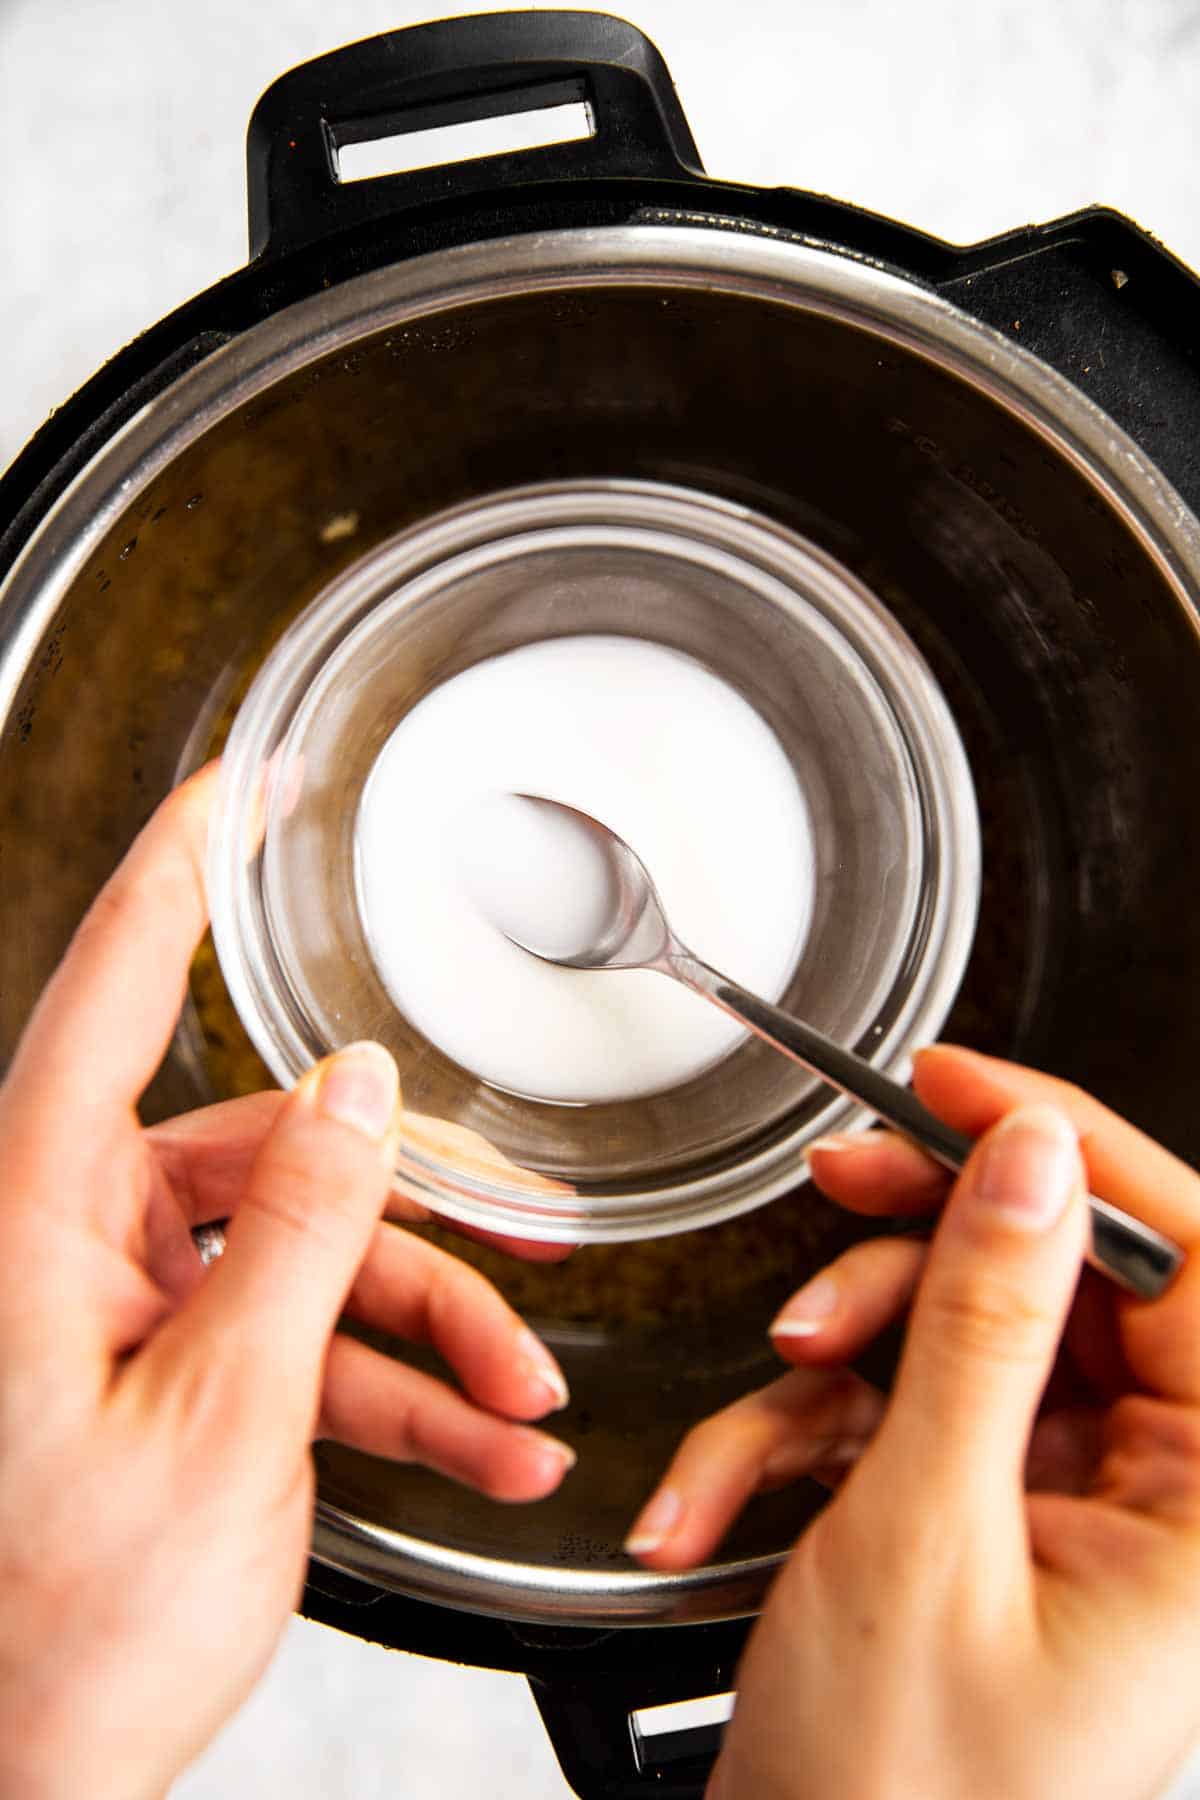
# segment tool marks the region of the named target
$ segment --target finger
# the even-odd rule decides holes
[[[480,1133],[459,1124],[406,1110],[402,1119],[402,1145],[434,1157],[468,1179],[495,1181],[526,1191],[566,1197],[576,1192],[570,1184],[557,1181],[514,1163]],[[525,1260],[540,1262],[560,1262],[571,1256],[574,1246],[527,1240],[447,1221],[459,1234]]]
[[[517,1165],[480,1133],[455,1123],[406,1110],[402,1116],[403,1142],[435,1156],[463,1175],[503,1180],[507,1184],[527,1191],[566,1196],[576,1192],[573,1187]]]
[[[198,1252],[185,1207],[163,1171],[151,1162],[149,1191],[141,1218],[135,1225],[135,1241],[129,1246],[132,1261],[142,1267],[163,1298],[168,1312],[177,1308],[201,1285],[204,1275],[204,1265]]]
[[[1045,1414],[1035,1424],[1026,1461],[1025,1484],[1027,1492],[1050,1492],[1080,1496],[1091,1490],[1100,1460],[1105,1415],[1097,1407],[1077,1406]]]
[[[230,1218],[239,1203],[262,1145],[280,1119],[290,1097],[283,1090],[269,1090],[214,1104],[148,1127],[144,1137],[192,1226]]]
[[[203,872],[208,820],[216,790],[217,764],[210,765],[166,797],[89,910],[36,1007],[14,1061],[8,1085],[13,1103],[55,1133],[56,1155],[63,1156],[77,1139],[91,1150],[86,1120],[115,1106],[132,1107],[155,1072],[169,1044],[183,1002],[191,958],[208,922]]]
[[[846,1466],[862,1452],[881,1415],[884,1402],[878,1391],[849,1371],[796,1370],[708,1418],[685,1437],[654,1494],[639,1515],[626,1541],[626,1551],[654,1569],[671,1570],[692,1567],[709,1556],[752,1495],[764,1486],[779,1485],[821,1467]]]
[[[1123,1347],[1117,1323],[1117,1288],[1094,1269],[1084,1268],[1065,1331],[1064,1345],[1069,1363],[1077,1373],[1093,1400],[1108,1403],[1136,1388],[1137,1384]]]
[[[281,1090],[271,1090],[210,1105],[150,1127],[145,1134],[192,1224],[197,1225],[232,1216],[264,1138],[275,1123],[288,1096]],[[483,1243],[526,1261],[560,1262],[572,1255],[573,1246],[527,1241],[446,1221],[447,1228],[462,1236]],[[398,1222],[423,1223],[431,1219],[430,1211],[393,1186],[386,1203],[386,1217]]]
[[[259,1149],[287,1101],[287,1091],[272,1089],[210,1104],[148,1127],[144,1134],[194,1225],[230,1218],[243,1191]],[[386,1216],[402,1223],[424,1223],[431,1217],[429,1210],[394,1188],[387,1199]]]
[[[398,1087],[396,1065],[381,1045],[354,1044],[310,1071],[288,1097],[255,1160],[245,1192],[228,1231],[226,1250],[198,1291],[149,1347],[160,1356],[212,1357],[235,1369],[240,1393],[259,1396],[282,1429],[311,1432],[321,1370],[329,1338],[382,1211],[393,1165]]]
[[[1115,1403],[1104,1420],[1104,1445],[1092,1490],[1093,1496],[1124,1508],[1192,1526],[1200,1525],[1200,1416],[1195,1408],[1143,1395],[1130,1395]]]
[[[921,1100],[953,1127],[975,1138],[1015,1107],[1046,1102],[1062,1112],[1074,1125],[1092,1185],[1108,1202],[1126,1209],[1186,1245],[1200,1245],[1200,1178],[1187,1164],[1087,1094],[1066,1081],[953,1046],[939,1045],[918,1051],[914,1060],[914,1086]]]
[[[809,1144],[805,1153],[815,1182],[828,1197],[849,1210],[871,1216],[921,1214],[938,1210],[944,1202],[951,1184],[950,1174],[910,1141],[889,1130],[873,1130],[862,1134],[832,1135]]]
[[[545,1433],[497,1419],[431,1377],[407,1367],[347,1336],[338,1333],[331,1343],[326,1364],[318,1435],[393,1461],[421,1463],[502,1501],[533,1501],[554,1491],[576,1459],[569,1447]]]
[[[874,1469],[896,1493],[911,1492],[916,1481],[922,1509],[971,1494],[993,1513],[997,1494],[1017,1494],[1039,1401],[1050,1374],[1080,1268],[1086,1225],[1081,1162],[1075,1132],[1062,1114],[1042,1105],[1018,1109],[991,1130],[973,1151],[943,1212],[919,1287],[891,1404],[875,1446]]]
[[[447,1228],[463,1238],[483,1245],[520,1260],[542,1264],[557,1264],[567,1261],[575,1253],[576,1245],[515,1238],[468,1225],[454,1220],[446,1219],[441,1221]],[[389,1204],[388,1217],[396,1217]]]
[[[1124,1352],[1137,1383],[1167,1398],[1200,1404],[1200,1178],[1191,1168],[1133,1126],[1069,1083],[955,1047],[939,1046],[916,1053],[914,1084],[921,1099],[955,1128],[975,1135],[1015,1106],[1047,1099],[1069,1118],[1077,1131],[1092,1191],[1180,1243],[1188,1253],[1187,1261],[1162,1297],[1151,1303],[1121,1296],[1115,1299]]]
[[[852,1362],[884,1328],[899,1318],[909,1306],[927,1254],[927,1245],[909,1238],[879,1238],[854,1246],[789,1301],[769,1329],[777,1353],[787,1361],[827,1364]],[[1115,1329],[1113,1286],[1089,1268],[1083,1271],[1065,1331],[1064,1345],[1069,1354],[1052,1379],[1062,1378],[1062,1396],[1112,1399],[1136,1386]]]
[[[452,1367],[474,1399],[490,1409],[515,1417],[534,1419],[568,1405],[567,1385],[553,1356],[484,1276],[435,1246],[388,1224],[377,1228],[349,1293],[345,1311],[361,1322],[410,1342],[432,1344]]]
[[[777,1354],[789,1362],[847,1363],[862,1352],[884,1328],[902,1315],[911,1302],[927,1255],[927,1245],[908,1239],[883,1237],[865,1241],[850,1248],[800,1290],[785,1305],[768,1329]]]

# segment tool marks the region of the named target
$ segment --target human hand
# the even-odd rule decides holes
[[[919,1056],[914,1084],[924,1102],[956,1128],[984,1138],[955,1187],[931,1247],[896,1238],[859,1246],[826,1271],[827,1286],[785,1306],[774,1337],[810,1394],[786,1416],[752,1396],[685,1441],[657,1497],[665,1532],[647,1508],[636,1528],[653,1567],[679,1567],[704,1557],[749,1492],[775,1471],[809,1469],[839,1443],[852,1470],[798,1545],[774,1586],[739,1673],[739,1701],[710,1790],[711,1800],[817,1795],[1025,1800],[1024,1796],[1156,1796],[1200,1728],[1200,1177],[1158,1146],[1069,1085],[946,1046]],[[1165,1296],[1152,1304],[1132,1300],[1087,1270],[1075,1291],[1087,1225],[1079,1145],[1092,1189],[1179,1240],[1191,1257]],[[829,1194],[865,1212],[923,1212],[943,1198],[949,1180],[912,1147],[881,1132],[812,1154],[813,1173]],[[886,1405],[839,1366],[916,1294],[896,1387]]]
[[[395,1065],[376,1045],[349,1049],[310,1072],[290,1096],[270,1096],[270,1120],[239,1135],[208,1118],[142,1131],[134,1106],[170,1040],[205,913],[200,868],[214,778],[207,770],[167,799],[91,910],[37,1008],[0,1093],[0,1648],[0,1796],[31,1800],[141,1800],[160,1795],[245,1695],[265,1664],[302,1585],[313,1503],[312,1436],[329,1435],[374,1454],[424,1462],[504,1500],[533,1500],[555,1489],[573,1458],[565,1446],[517,1421],[540,1417],[565,1396],[556,1363],[479,1274],[379,1219],[389,1191],[398,1093]],[[464,1382],[466,1396],[334,1330],[341,1310],[391,1334],[432,1341]],[[206,1274],[191,1244],[191,1225],[232,1212],[226,1254]]]
[[[159,1160],[172,1172],[176,1184],[196,1193],[196,1222],[223,1221],[237,1203],[256,1154],[287,1103],[287,1092],[271,1089],[210,1105],[153,1126],[149,1133]],[[574,1191],[566,1184],[517,1166],[478,1133],[453,1123],[401,1108],[395,1118],[406,1147],[416,1146],[450,1164],[460,1173],[499,1177],[511,1185],[563,1195]],[[574,1245],[521,1238],[441,1218],[448,1230],[527,1262],[560,1263],[573,1255]],[[429,1223],[435,1215],[394,1183],[385,1201],[384,1216],[398,1224]],[[188,1267],[193,1258],[185,1251]]]

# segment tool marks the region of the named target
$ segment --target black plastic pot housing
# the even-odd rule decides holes
[[[1094,401],[1132,438],[1193,511],[1200,511],[1200,282],[1162,247],[1119,214],[1097,208],[962,249],[906,227],[801,190],[736,187],[706,177],[662,57],[634,27],[600,14],[544,11],[451,20],[375,38],[322,57],[275,82],[255,108],[247,140],[251,255],[248,267],[181,308],[120,354],[48,422],[0,483],[0,581],[71,480],[124,423],[186,371],[282,308],[372,270],[467,243],[584,226],[651,226],[675,220],[817,244],[892,271],[1020,343]],[[682,1799],[702,1794],[715,1734],[694,1733],[647,1748],[629,1729],[633,1710],[729,1689],[749,1621],[602,1632],[511,1623],[419,1603],[314,1565],[303,1610],[354,1634],[398,1649],[526,1673],[568,1780],[585,1800]],[[1200,1162],[1200,1127],[1163,1073],[1200,1055],[1200,1024],[1172,1015],[1171,1042],[1151,1056],[1156,998],[1200,968],[1200,924],[1179,912],[1168,944],[1149,919],[1144,944],[1125,937],[1111,951],[1114,992],[1142,982],[1147,1016],[1128,1020],[1138,1066],[1122,1060],[1120,1036],[1087,1070],[1093,1084],[1182,1154]],[[595,134],[574,143],[343,185],[336,174],[339,146],[556,105],[574,99],[590,106]],[[1197,751],[1181,740],[1171,746],[1175,798],[1191,803]],[[1171,853],[1175,895],[1195,891],[1195,852],[1181,840]],[[1094,993],[1063,998],[1066,1017],[1105,1002]],[[11,755],[29,721],[18,713],[2,725]],[[973,477],[982,504],[1002,504],[984,472]],[[0,654],[21,623],[0,611]]]

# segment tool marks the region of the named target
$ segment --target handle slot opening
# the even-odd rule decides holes
[[[699,1756],[714,1756],[719,1749],[724,1730],[732,1715],[735,1697],[730,1693],[658,1705],[630,1713],[629,1723],[636,1767],[640,1773]]]
[[[582,82],[557,83],[507,94],[478,95],[446,104],[427,105],[387,117],[326,125],[331,165],[336,179],[345,184],[581,141],[595,136],[595,119]]]

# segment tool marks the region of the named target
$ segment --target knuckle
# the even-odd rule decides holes
[[[1121,1396],[1114,1404],[1109,1415],[1109,1443],[1113,1450],[1166,1454],[1178,1465],[1180,1474],[1187,1476],[1189,1486],[1200,1488],[1200,1410],[1144,1394]]]
[[[275,1225],[290,1233],[301,1235],[320,1235],[327,1221],[331,1199],[315,1170],[305,1161],[284,1155],[271,1158],[271,1164],[248,1197],[249,1203]]]
[[[103,948],[114,936],[122,931],[130,910],[130,895],[127,885],[115,876],[97,894],[75,931],[73,945],[76,952],[89,953],[92,947]]]
[[[77,937],[85,943],[96,937],[106,942],[135,921],[160,916],[170,917],[195,900],[199,875],[190,857],[170,844],[157,843],[157,854],[138,856],[135,863],[122,864],[99,892],[78,927]],[[164,814],[171,814],[171,799],[164,805]]]
[[[1053,1084],[1053,1091],[1056,1102],[1065,1108],[1076,1107],[1086,1109],[1095,1105],[1092,1099],[1079,1084],[1066,1078],[1058,1077]]]
[[[758,1425],[760,1414],[757,1408],[752,1410],[736,1402],[731,1406],[701,1422],[688,1434],[687,1443],[689,1451],[699,1459],[707,1459],[714,1456],[733,1457],[742,1444],[761,1434]]]
[[[1048,1310],[1011,1285],[980,1272],[970,1279],[938,1284],[927,1296],[927,1316],[933,1343],[948,1353],[1020,1367],[1044,1358],[1047,1339],[1057,1330],[1057,1320]]]
[[[466,1481],[490,1499],[504,1503],[510,1503],[528,1498],[530,1487],[530,1470],[528,1454],[519,1448],[517,1440],[502,1428],[490,1443],[480,1444],[474,1468],[462,1468],[457,1478]]]
[[[472,1480],[472,1484],[488,1498],[500,1502],[510,1501],[521,1485],[515,1480],[511,1471],[501,1459],[494,1458],[489,1460]]]
[[[756,1468],[788,1442],[806,1443],[811,1433],[806,1430],[806,1420],[801,1412],[776,1403],[769,1389],[743,1398],[694,1426],[680,1446],[672,1468],[678,1469],[682,1458],[689,1484],[704,1480],[706,1472]],[[818,1436],[829,1435],[817,1422]]]
[[[431,1267],[422,1297],[421,1322],[426,1340],[436,1343],[443,1341],[451,1334],[456,1319],[466,1317],[480,1320],[497,1296],[487,1279],[476,1270],[447,1258],[445,1264],[440,1260]]]
[[[415,1296],[405,1335],[414,1343],[437,1345],[445,1340],[448,1322],[453,1316],[453,1295],[445,1271],[434,1268]]]
[[[409,1393],[399,1401],[396,1417],[389,1419],[389,1448],[387,1454],[392,1462],[418,1463],[426,1469],[444,1469],[444,1454],[439,1454],[439,1432],[437,1428],[437,1399],[431,1400],[422,1393]]]
[[[842,1432],[848,1437],[866,1439],[876,1431],[884,1414],[886,1403],[883,1394],[861,1380],[841,1398],[836,1415]]]
[[[409,1402],[401,1401],[394,1415],[380,1424],[378,1446],[372,1446],[372,1453],[382,1455],[395,1464],[420,1463],[427,1461],[420,1448],[420,1428],[413,1405]]]
[[[254,1385],[239,1376],[239,1364],[216,1352],[206,1354],[198,1343],[186,1358],[175,1359],[163,1378],[157,1400],[158,1417],[171,1419],[180,1468],[189,1481],[198,1477],[206,1486],[210,1478],[215,1446],[231,1441],[249,1427]]]
[[[129,883],[118,872],[101,888],[81,921],[80,930],[85,933],[97,926],[104,926],[123,918],[129,910],[132,893]]]
[[[322,1155],[319,1144],[281,1135],[256,1173],[248,1199],[249,1204],[283,1230],[330,1244],[338,1238],[344,1225],[360,1212],[353,1168],[347,1167],[345,1159]]]

